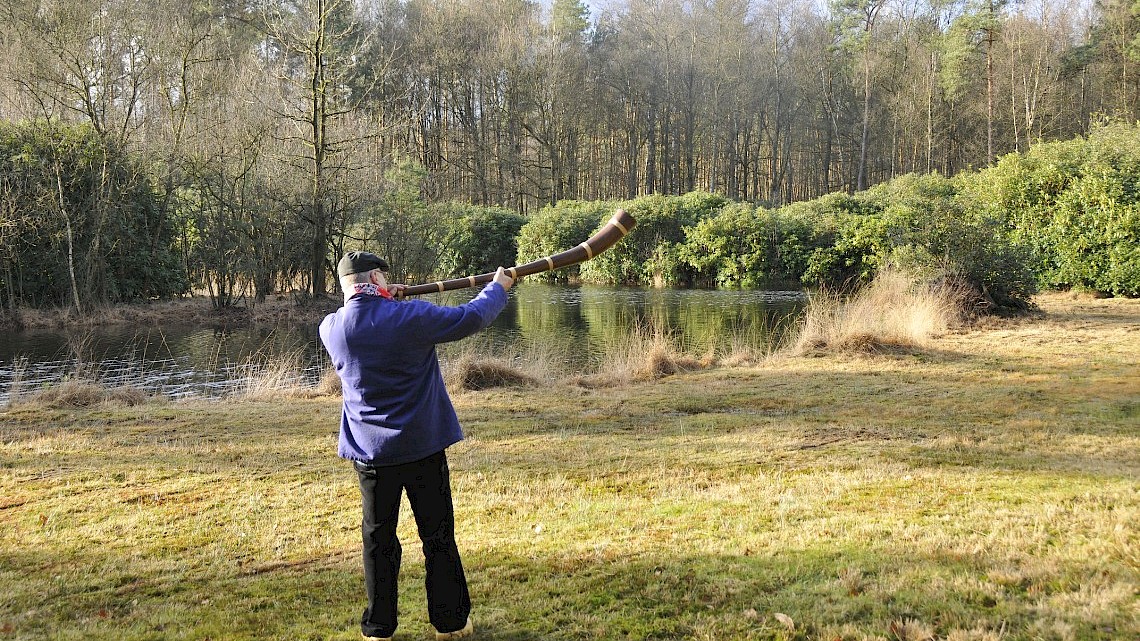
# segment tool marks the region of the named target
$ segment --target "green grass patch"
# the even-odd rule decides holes
[[[456,394],[456,403],[469,438],[450,450],[460,541],[470,579],[478,638],[516,641],[538,639],[1004,640],[1135,639],[1140,633],[1140,533],[1140,374],[1140,301],[1043,299],[1044,316],[943,336],[916,354],[772,357],[750,368],[716,368],[591,390],[566,382]],[[278,402],[99,404],[81,409],[18,404],[0,415],[0,639],[355,639],[364,596],[359,557],[359,497],[352,469],[334,456],[338,400],[296,398]],[[429,639],[415,526],[404,505],[400,639]]]

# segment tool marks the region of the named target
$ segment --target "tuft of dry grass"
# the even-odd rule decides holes
[[[982,628],[975,628],[967,630],[952,630],[946,637],[946,641],[1001,641],[1005,636],[1003,628],[996,631]]]
[[[124,406],[134,406],[153,401],[155,397],[146,391],[133,386],[119,387],[107,387],[97,382],[84,379],[71,379],[55,385],[9,399],[9,406],[22,408],[37,407],[49,409],[89,408],[105,404]]]
[[[915,619],[903,619],[891,622],[889,629],[893,638],[899,641],[931,641],[935,636],[933,629],[929,626]]]
[[[656,380],[679,373],[701,370],[710,367],[715,361],[715,357],[710,354],[698,357],[683,352],[675,337],[659,329],[647,327],[637,327],[624,339],[613,340],[604,350],[605,357],[594,373],[576,377],[570,382],[589,388],[620,386],[632,382],[642,382]]]
[[[537,385],[540,380],[513,367],[509,363],[497,360],[485,359],[466,359],[457,364],[453,373],[455,387],[471,391],[484,390],[499,387],[525,387]]]
[[[723,367],[753,367],[763,362],[772,355],[771,348],[758,348],[753,341],[745,341],[734,336],[726,352],[716,360],[716,364]]]
[[[82,379],[67,380],[59,385],[52,386],[33,394],[29,400],[35,403],[54,408],[88,408],[103,402],[107,397],[107,391],[102,385]]]
[[[867,582],[861,569],[852,567],[848,567],[840,570],[838,580],[840,585],[849,596],[856,596],[866,591],[867,586]]]
[[[7,400],[7,405],[11,406],[19,402],[24,392],[24,382],[28,365],[28,360],[26,356],[19,356],[14,359],[12,367],[12,377],[9,382],[9,386]]]
[[[292,354],[279,357],[252,359],[240,368],[240,375],[233,384],[232,397],[250,400],[268,400],[288,397],[299,398],[308,398],[319,394],[316,390],[304,384],[303,368],[300,354]]]
[[[124,387],[116,387],[110,388],[107,392],[107,401],[112,403],[130,407],[144,404],[149,402],[155,397],[146,391],[134,386],[126,386]]]
[[[338,374],[332,368],[328,368],[323,373],[318,383],[315,391],[318,396],[340,396],[342,393],[342,382]]]
[[[440,346],[440,364],[445,383],[450,390],[479,390],[497,387],[526,387],[552,383],[563,376],[567,355],[564,351],[565,346],[552,343],[531,344],[507,349],[495,345],[482,336],[461,342]]]
[[[871,352],[902,348],[923,348],[960,321],[961,291],[951,287],[932,287],[917,284],[911,276],[899,270],[883,269],[871,283],[847,299],[835,293],[825,292],[812,297],[796,330],[792,333],[789,343],[791,352],[800,355],[826,351],[849,352]]]

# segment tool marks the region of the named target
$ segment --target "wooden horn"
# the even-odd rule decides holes
[[[514,279],[566,267],[589,260],[608,249],[631,231],[636,224],[635,219],[623,209],[618,209],[610,220],[586,241],[568,250],[521,265],[515,266],[505,270]],[[490,282],[494,276],[494,271],[483,274],[406,287],[401,294],[405,297],[479,286]]]

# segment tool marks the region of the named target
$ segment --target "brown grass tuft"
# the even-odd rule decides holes
[[[153,395],[139,388],[131,386],[113,388],[107,391],[107,401],[113,403],[131,407],[144,404],[155,399]]]
[[[975,628],[968,630],[953,630],[945,637],[947,641],[1000,641],[1004,636],[1004,630],[995,631],[982,628]]]
[[[772,347],[767,338],[761,338],[742,332],[734,332],[730,339],[726,352],[712,362],[717,365],[730,368],[741,367],[752,367],[760,364],[772,356]]]
[[[499,387],[525,387],[537,385],[539,381],[534,377],[519,370],[506,363],[495,360],[471,359],[463,359],[456,367],[452,375],[454,384],[463,390],[476,391]]]
[[[96,382],[80,379],[73,379],[32,393],[24,394],[18,401],[12,400],[11,405],[28,405],[49,408],[90,408],[104,403],[113,405],[132,406],[138,405],[154,400],[155,397],[144,390],[132,386],[108,388]]]
[[[99,384],[84,380],[70,380],[57,385],[46,388],[39,392],[32,395],[28,400],[48,407],[63,408],[80,408],[91,407],[104,401],[107,397],[106,390]]]
[[[687,355],[675,353],[667,349],[656,345],[653,350],[646,356],[641,368],[635,371],[634,380],[655,380],[667,376],[689,371],[695,371],[708,366],[705,362]]]
[[[260,360],[252,359],[241,368],[241,376],[235,383],[232,396],[247,400],[272,400],[282,398],[307,398],[317,395],[314,390],[305,386],[300,354],[294,354]]]
[[[329,368],[325,370],[315,390],[318,396],[340,396],[342,393],[342,382],[338,375],[334,369]]]
[[[605,357],[595,372],[572,377],[568,382],[574,385],[592,389],[597,388],[618,387],[630,382],[641,382],[655,380],[679,373],[708,368],[716,362],[715,356],[710,353],[699,358],[685,353],[679,348],[675,338],[659,330],[641,327],[633,330],[624,340],[618,339],[605,348]]]
[[[916,285],[913,278],[900,271],[885,268],[872,282],[849,298],[826,292],[813,297],[789,343],[794,354],[809,354],[815,352],[850,352],[865,353],[924,347],[929,339],[941,335],[960,321],[961,293],[952,288]]]
[[[840,570],[838,580],[840,585],[849,596],[855,596],[861,594],[866,590],[867,584],[862,570],[858,568],[848,567]]]
[[[915,619],[893,620],[889,627],[892,637],[898,641],[931,641],[935,637],[933,629],[929,626]]]

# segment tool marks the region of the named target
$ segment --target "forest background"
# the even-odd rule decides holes
[[[67,306],[77,313],[101,304],[206,291],[216,307],[259,302],[277,291],[317,300],[330,289],[333,261],[347,249],[366,248],[390,257],[397,282],[472,273],[566,248],[586,238],[616,205],[629,207],[641,223],[632,238],[601,258],[557,277],[607,283],[748,286],[839,284],[868,278],[887,261],[963,277],[999,306],[1023,306],[1038,287],[1083,287],[1119,296],[1140,294],[1140,131],[1135,126],[1140,86],[1140,3],[983,0],[625,0],[589,7],[578,0],[400,0],[3,0],[0,17],[0,301],[11,316],[22,306]]]

